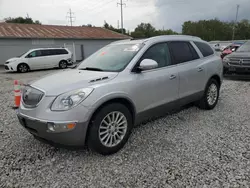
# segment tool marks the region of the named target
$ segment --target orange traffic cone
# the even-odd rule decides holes
[[[14,84],[14,95],[15,99],[14,100],[15,104],[13,108],[14,109],[15,109],[19,108],[21,100],[21,94],[20,85],[17,79],[16,81],[15,79]]]

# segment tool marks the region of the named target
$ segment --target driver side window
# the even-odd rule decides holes
[[[34,51],[27,55],[29,56],[26,56],[30,58],[37,57],[41,56],[41,51],[39,50],[35,50],[37,51]]]
[[[154,60],[158,63],[158,67],[157,68],[165,67],[171,65],[171,60],[169,51],[168,47],[166,43],[159,43],[161,44],[156,44],[152,46],[146,51],[142,57],[140,62],[145,59],[150,59]]]

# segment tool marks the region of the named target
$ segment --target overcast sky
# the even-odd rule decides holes
[[[132,31],[140,22],[148,22],[158,28],[163,28],[167,29],[170,28],[180,32],[183,22],[188,20],[211,19],[216,17],[222,20],[231,20],[235,19],[236,9],[236,4],[240,4],[239,15],[239,20],[244,19],[250,19],[250,0],[123,0],[126,5],[124,9],[124,27]],[[44,24],[69,25],[66,16],[70,7],[74,13],[75,19],[74,25],[77,26],[85,24],[91,24],[97,26],[103,26],[104,20],[116,27],[120,18],[120,7],[117,7],[117,2],[121,0],[44,0],[40,1],[34,0],[0,0],[0,21],[7,17],[27,16],[27,14],[32,18],[40,21]]]

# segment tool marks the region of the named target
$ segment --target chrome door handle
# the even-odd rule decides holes
[[[204,69],[200,67],[199,69],[198,67],[198,72],[202,72],[203,70]]]
[[[172,80],[176,78],[176,76],[175,75],[171,75],[170,78],[170,80]]]

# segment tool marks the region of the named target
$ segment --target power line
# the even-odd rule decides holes
[[[122,35],[124,33],[123,28],[123,6],[126,6],[126,4],[122,2],[124,1],[122,0],[119,1],[121,2],[116,4],[119,6],[121,6],[121,25]]]
[[[99,9],[96,10],[98,11],[93,11],[88,14],[93,14],[97,15],[97,14],[101,13],[104,8],[102,8],[113,2],[115,0],[110,0],[112,1],[109,1],[105,4]],[[92,8],[92,10],[93,10],[93,9]]]
[[[235,34],[235,28],[238,18],[238,14],[240,5],[238,3],[236,13],[236,18],[234,23],[233,28],[232,40],[234,40]]]
[[[92,8],[89,8],[85,7],[85,8],[78,11],[78,12],[83,11],[89,11],[97,9],[95,8],[100,8],[101,6],[101,8],[105,6],[115,0],[108,1],[110,2],[105,2],[102,0],[98,1],[97,0],[96,4],[94,4],[90,7]]]
[[[73,16],[74,14],[71,10],[71,8],[70,8],[68,13],[67,12],[67,16],[69,14],[70,15],[66,17],[69,18],[70,25],[73,26],[74,19],[73,21],[74,18],[75,20],[75,16]]]

